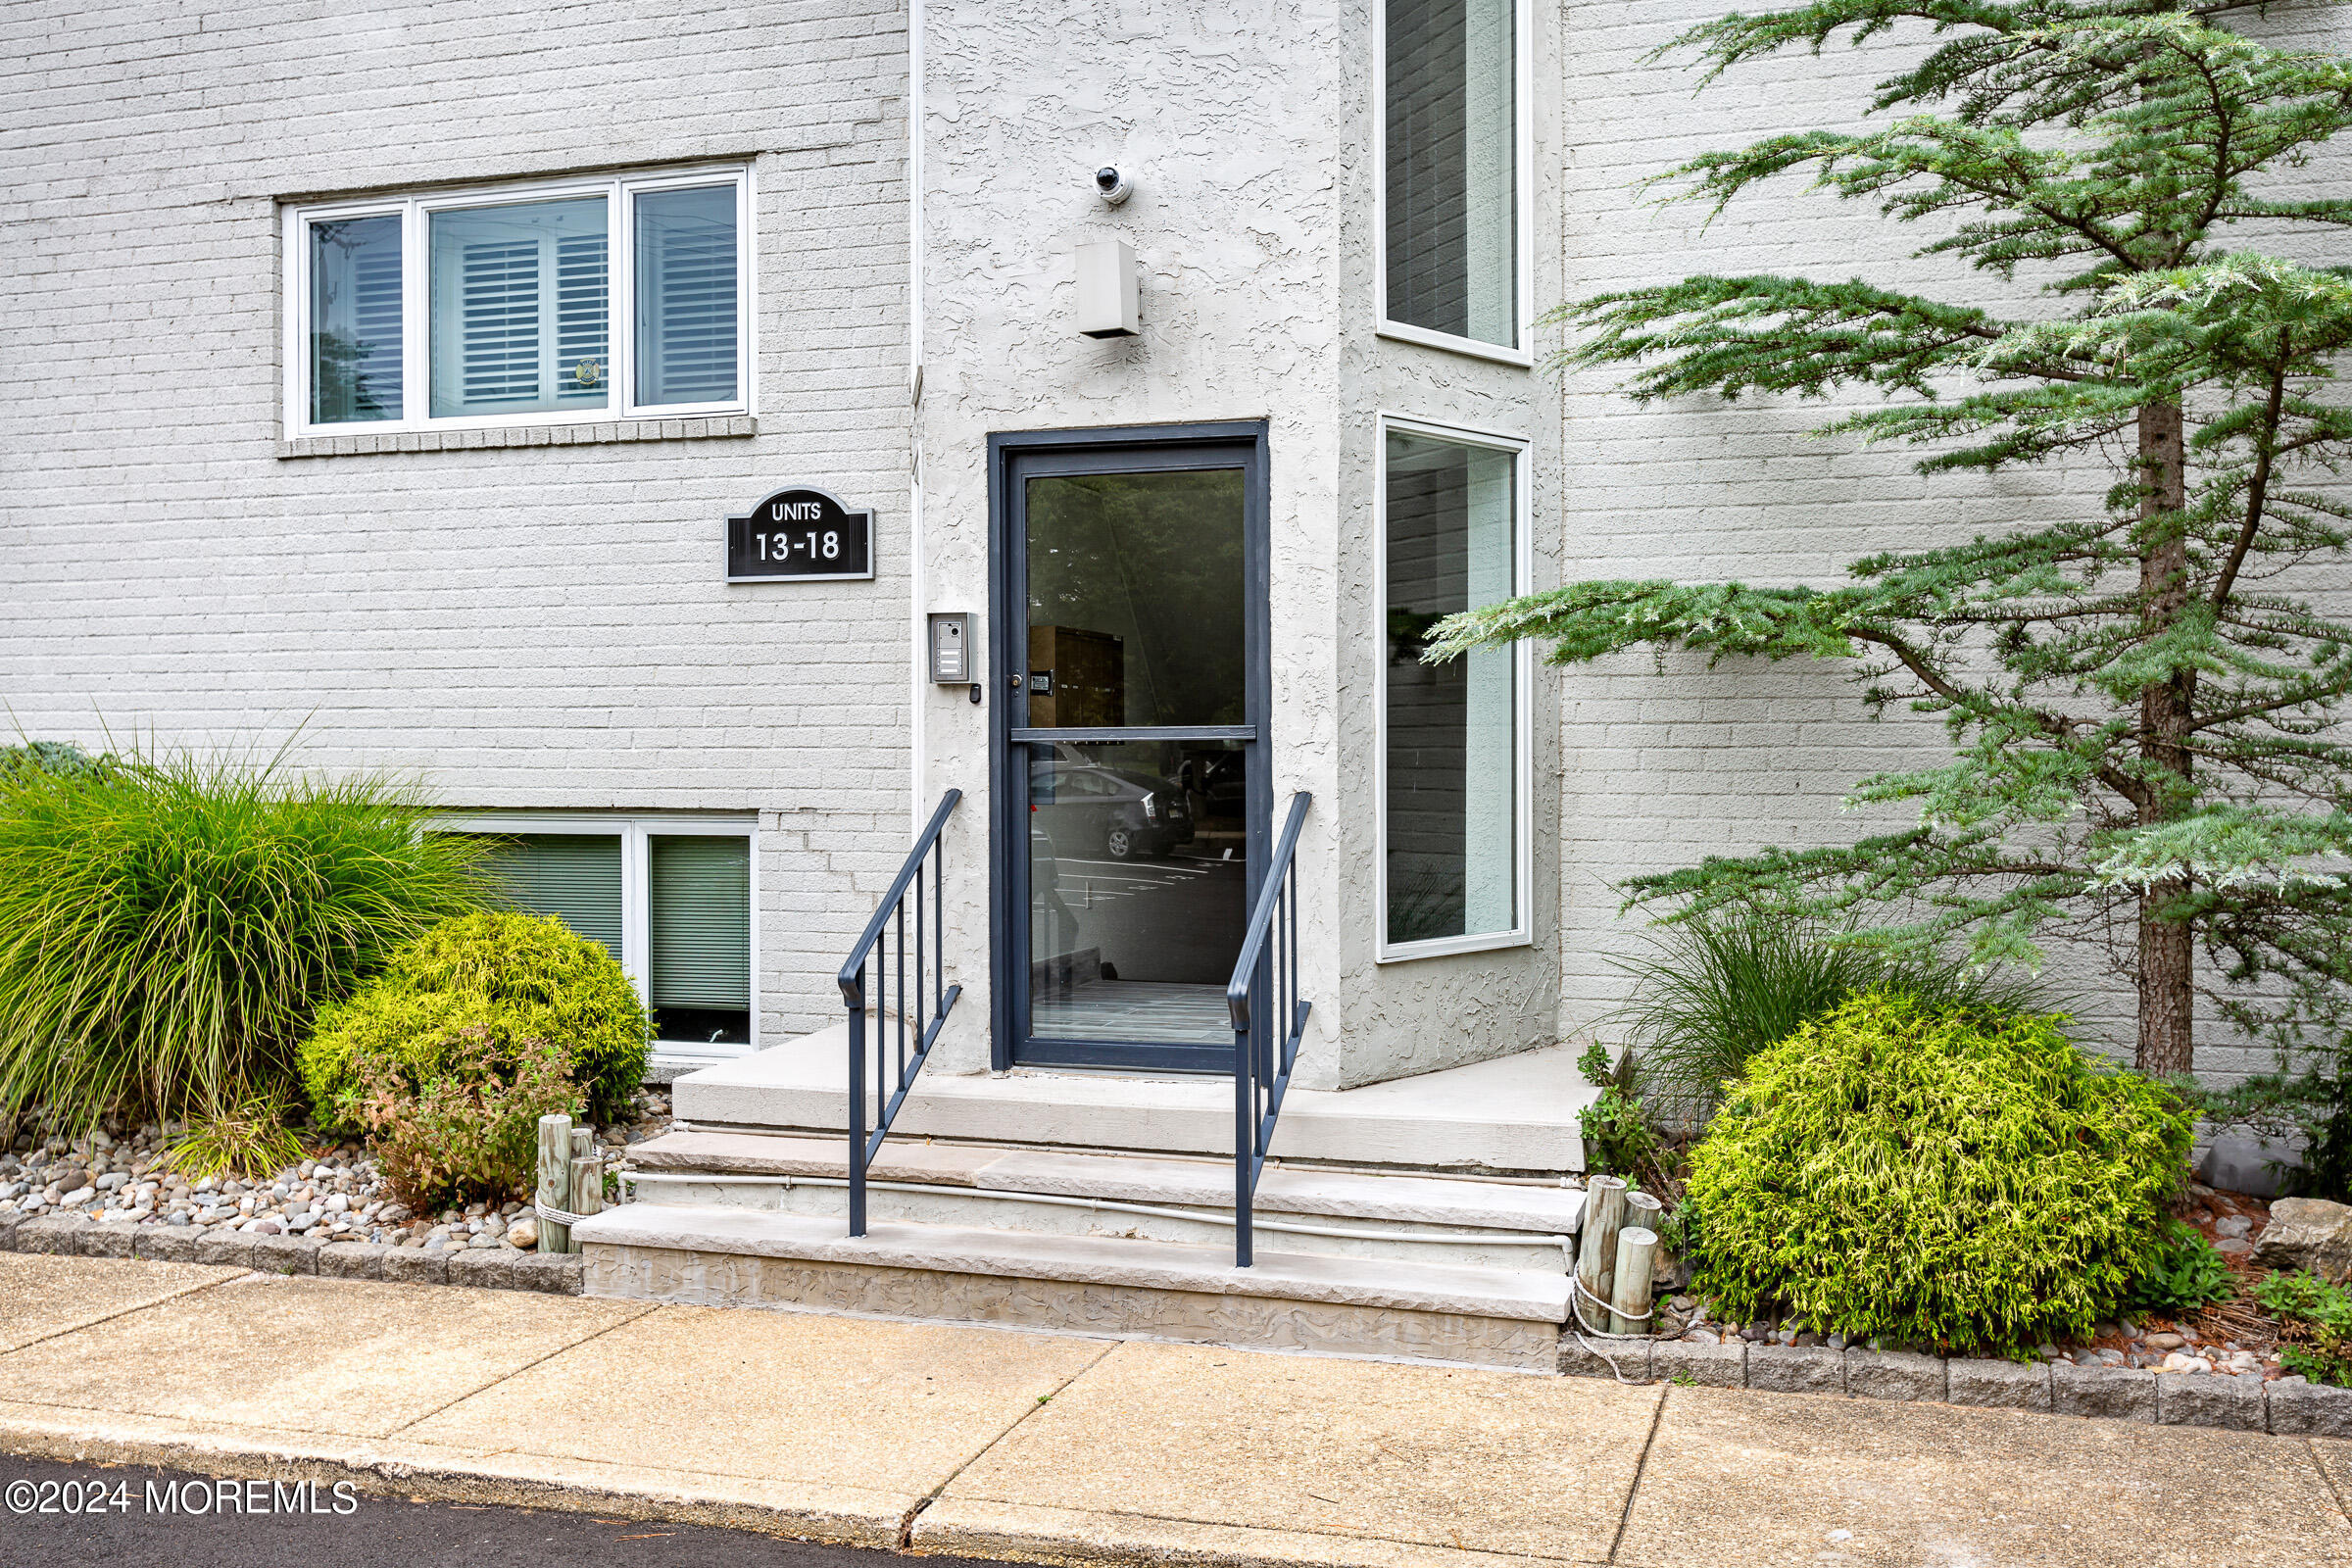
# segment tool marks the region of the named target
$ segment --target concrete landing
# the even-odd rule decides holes
[[[1577,1115],[1597,1094],[1577,1075],[1572,1048],[1555,1047],[1346,1091],[1292,1090],[1285,1102],[1271,1154],[1280,1159],[1426,1170],[1551,1175],[1585,1168]],[[1003,1076],[926,1074],[917,1081],[893,1129],[896,1137],[1201,1154],[1232,1153],[1234,1112],[1231,1080],[1211,1077],[1166,1078],[1018,1071]],[[686,1074],[671,1086],[676,1117],[696,1130],[844,1132],[848,1126],[846,1021],[735,1060]]]

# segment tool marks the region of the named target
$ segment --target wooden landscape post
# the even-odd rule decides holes
[[[1647,1237],[1647,1244],[1641,1253],[1640,1300],[1633,1302],[1633,1310],[1646,1310],[1651,1299],[1653,1267],[1657,1243],[1657,1222],[1662,1209],[1662,1200],[1645,1192],[1627,1192],[1613,1272],[1613,1288],[1609,1296],[1613,1306],[1626,1306],[1631,1287],[1626,1271],[1627,1265],[1626,1238],[1638,1233]],[[1648,1321],[1622,1319],[1611,1313],[1611,1326],[1614,1333],[1648,1333],[1651,1326]]]
[[[568,1210],[569,1162],[571,1144],[571,1121],[567,1114],[556,1113],[541,1116],[538,1126],[535,1200],[538,1205]],[[543,1218],[537,1218],[538,1252],[559,1253],[568,1250],[568,1227]]]
[[[1620,1230],[1614,1267],[1615,1281],[1612,1296],[1611,1332],[1622,1335],[1641,1335],[1650,1333],[1653,1325],[1648,1317],[1652,1297],[1652,1269],[1658,1239],[1654,1230],[1631,1224]]]
[[[570,1212],[583,1217],[601,1212],[603,1205],[603,1178],[602,1165],[596,1154],[593,1130],[575,1127],[572,1131],[567,1188],[568,1200],[564,1206]],[[579,1246],[566,1232],[566,1251],[578,1251]]]
[[[1626,1185],[1621,1179],[1598,1175],[1588,1182],[1576,1274],[1579,1290],[1571,1322],[1587,1322],[1596,1329],[1603,1325],[1597,1317],[1587,1314],[1591,1301],[1609,1301],[1618,1234],[1623,1218]]]

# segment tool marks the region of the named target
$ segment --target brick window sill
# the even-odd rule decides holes
[[[402,430],[305,437],[276,442],[276,457],[290,459],[482,449],[743,437],[759,434],[757,416],[633,419],[486,428]]]

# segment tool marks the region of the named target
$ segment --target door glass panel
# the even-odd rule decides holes
[[[1217,1044],[1233,1039],[1223,998],[1246,924],[1247,749],[1239,742],[1130,741],[1028,746],[1031,1033],[1040,1038]]]
[[[1034,477],[1024,486],[1027,522],[1028,640],[1027,725],[1055,728],[1246,723],[1244,474],[1239,468]]]

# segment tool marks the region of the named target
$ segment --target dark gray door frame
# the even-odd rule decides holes
[[[1025,677],[1028,663],[1025,553],[1010,535],[1023,511],[1012,500],[1017,476],[1240,466],[1244,473],[1246,726],[1225,726],[1247,747],[1246,873],[1249,899],[1254,899],[1268,845],[1271,810],[1269,753],[1268,436],[1264,420],[1204,423],[992,433],[989,437],[990,668],[989,679],[990,780],[991,1058],[995,1070],[1033,1064],[1231,1073],[1231,1043],[1197,1048],[1140,1043],[1056,1042],[1044,1054],[1026,1048],[1030,924],[1027,895],[1027,779],[1012,777],[1018,705],[1011,681]],[[1117,731],[1149,738],[1151,730]]]

